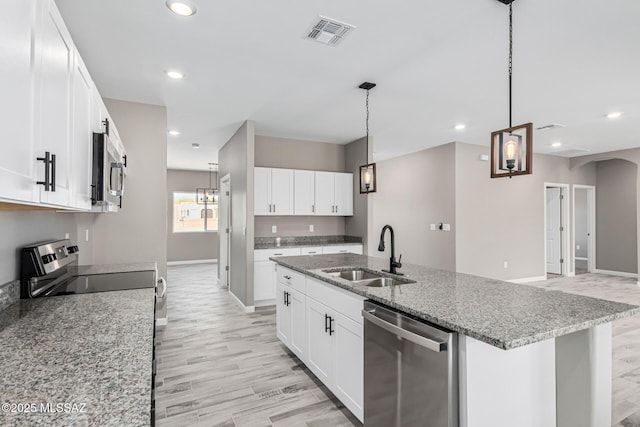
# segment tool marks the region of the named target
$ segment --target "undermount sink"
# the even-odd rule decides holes
[[[332,276],[346,280],[369,287],[386,287],[407,284],[416,282],[408,279],[388,277],[380,273],[373,271],[361,269],[344,270],[322,270]]]

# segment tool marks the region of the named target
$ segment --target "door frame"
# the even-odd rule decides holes
[[[574,276],[575,272],[572,270],[571,259],[568,242],[568,232],[571,223],[570,220],[568,200],[570,185],[562,183],[545,182],[543,188],[543,204],[544,208],[543,213],[543,248],[544,252],[543,265],[543,270],[546,277],[547,273],[547,213],[547,203],[546,198],[547,188],[561,188],[562,199],[561,200],[561,217],[563,229],[561,233],[561,254],[564,261],[561,265],[562,276],[567,277]]]
[[[225,223],[219,228],[220,237],[219,242],[219,248],[220,254],[226,254],[226,265],[230,267],[230,257],[231,253],[230,249],[231,227],[231,195],[227,196],[226,194],[220,194],[219,201],[219,209],[224,212]],[[226,281],[222,279],[224,271],[223,268],[222,263],[218,263],[218,279],[220,286],[225,287],[229,289],[231,278],[231,268],[226,273]],[[231,185],[230,174],[227,174],[220,179],[220,192],[227,191],[223,188],[228,188],[229,193],[231,193]],[[228,227],[229,233],[224,232]]]
[[[583,189],[587,190],[587,208],[588,222],[587,226],[589,235],[587,251],[588,257],[588,272],[594,272],[596,269],[596,192],[596,186],[592,185],[588,185],[574,184],[572,187],[572,201],[573,211],[572,234],[572,249],[575,249],[575,236],[576,232],[575,227],[575,205],[576,189]],[[575,275],[575,250],[571,250],[572,267]]]

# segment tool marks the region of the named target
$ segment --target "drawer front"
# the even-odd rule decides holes
[[[302,293],[302,294],[306,294],[306,276],[300,273],[278,265],[277,270],[277,277],[278,283],[280,283],[290,287]]]
[[[283,256],[300,256],[300,248],[277,248],[275,249],[264,249],[254,250],[254,261],[264,261],[269,260],[270,257]]]
[[[322,254],[323,252],[323,247],[319,246],[320,247],[305,247],[301,248],[301,255],[313,255]]]
[[[364,297],[360,296],[327,283],[311,278],[307,278],[306,284],[307,288],[307,296],[312,298],[362,325],[363,322],[361,312],[363,308]]]
[[[352,244],[348,245],[337,245],[327,246],[323,247],[323,254],[351,253],[358,254],[363,254],[363,249],[362,244]]]

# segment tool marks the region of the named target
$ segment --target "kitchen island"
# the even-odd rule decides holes
[[[413,265],[405,265],[401,270],[405,277],[415,282],[389,287],[369,287],[340,278],[330,273],[336,270],[357,268],[379,272],[388,267],[388,260],[350,254],[272,258],[281,266],[304,275],[308,279],[320,282],[379,303],[422,320],[458,333],[458,373],[460,426],[603,426],[610,425],[611,407],[611,321],[640,313],[640,307],[592,298]]]
[[[0,424],[5,426],[149,426],[151,419],[152,361],[154,320],[154,288],[150,288],[40,298],[18,301],[0,313],[0,359],[2,363],[2,374],[0,378],[1,402]]]

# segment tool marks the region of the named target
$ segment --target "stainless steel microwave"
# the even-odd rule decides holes
[[[107,133],[93,133],[93,153],[92,176],[92,205],[101,206],[106,211],[110,211],[117,206],[121,206],[124,193],[125,165],[115,145]]]

